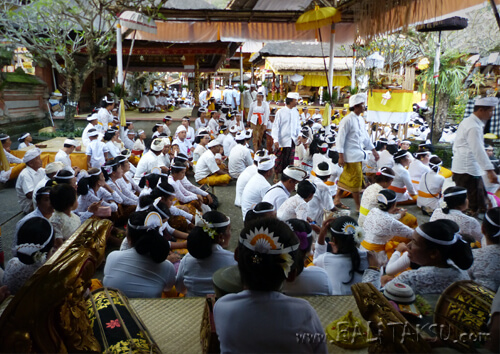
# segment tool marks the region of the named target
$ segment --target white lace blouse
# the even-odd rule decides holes
[[[72,212],[70,217],[63,212],[55,211],[52,215],[49,220],[53,226],[55,238],[62,238],[65,240],[69,239],[72,234],[81,226],[81,218]]]
[[[21,262],[17,257],[12,257],[9,261],[6,266],[2,281],[3,285],[7,285],[12,295],[14,295],[34,273],[38,268],[42,266],[44,262],[36,262],[32,264],[28,265]]]
[[[458,210],[454,209],[450,209],[448,214],[444,213],[442,209],[438,208],[439,209],[435,209],[430,219],[431,222],[440,219],[444,219],[451,220],[455,222],[459,225],[461,236],[467,236],[471,237],[476,241],[480,241],[483,237],[481,230],[481,226],[479,222],[474,218],[465,214]]]
[[[365,220],[363,225],[364,235],[364,240],[373,244],[384,244],[389,241],[395,236],[405,237],[411,239],[414,230],[397,220],[390,214],[377,208],[373,208],[369,213]]]
[[[500,285],[500,244],[495,244],[483,246],[482,248],[474,249],[473,252],[474,263],[468,270],[471,279],[483,286],[488,288],[493,291],[498,290]]]
[[[440,268],[432,266],[424,266],[414,270],[405,271],[394,278],[391,282],[400,282],[406,284],[412,288],[416,294],[441,294],[448,286],[457,281],[470,279],[467,273],[452,265],[447,268]],[[368,268],[364,273],[362,281],[363,283],[371,282],[375,287],[380,288],[380,272]]]
[[[378,206],[377,196],[383,187],[377,183],[374,183],[369,186],[365,190],[362,195],[361,202],[361,207],[366,209],[369,211]],[[366,215],[363,214],[363,211],[360,210],[358,221],[359,226],[363,227],[364,220],[366,219]]]
[[[308,208],[308,204],[304,200],[299,194],[296,195],[285,200],[285,201],[279,208],[277,212],[277,218],[284,221],[294,218],[300,219],[306,221],[307,219]]]

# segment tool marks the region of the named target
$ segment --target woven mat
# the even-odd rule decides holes
[[[163,353],[181,352],[190,353],[201,353],[200,336],[200,329],[203,309],[205,302],[204,298],[181,298],[179,299],[129,299],[131,305],[144,323],[159,346]],[[314,297],[304,297],[315,309],[324,328],[333,321],[345,315],[348,310],[352,310],[354,316],[362,319],[353,296],[316,296]],[[366,353],[368,350],[346,350],[328,342],[328,352],[333,353]]]
[[[177,299],[128,299],[131,305],[148,329],[163,353],[201,353],[200,334],[201,320],[205,302],[205,298],[181,298]]]

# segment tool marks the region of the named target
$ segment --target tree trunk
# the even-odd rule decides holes
[[[77,108],[79,100],[81,95],[81,91],[83,82],[78,76],[68,76],[66,79],[66,87],[68,95],[67,100],[65,106],[65,118],[62,129],[66,132],[72,132],[75,130],[74,123],[74,118],[77,112]]]
[[[437,144],[438,143],[443,131],[447,119],[448,109],[450,101],[450,97],[448,93],[438,93],[437,98],[438,99],[437,104],[434,125],[434,129],[432,139],[432,143]]]

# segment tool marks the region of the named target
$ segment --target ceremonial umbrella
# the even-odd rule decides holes
[[[303,76],[298,74],[295,74],[290,77],[290,80],[297,83],[298,82],[302,81],[304,78]]]
[[[331,88],[330,83],[333,79],[334,46],[335,36],[335,23],[341,21],[341,13],[333,7],[320,7],[316,5],[314,9],[306,12],[300,16],[296,22],[296,30],[316,30],[318,31],[323,57],[325,72],[327,79],[328,90],[331,102]],[[321,32],[321,27],[331,24],[330,51],[330,70],[327,70],[325,57],[323,52],[323,48]]]

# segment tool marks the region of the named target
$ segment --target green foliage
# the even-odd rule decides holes
[[[323,90],[322,97],[322,102],[326,103],[326,102],[330,103],[331,102],[330,99],[330,95],[328,91],[328,90],[324,89],[326,90]],[[335,90],[334,92],[336,92]]]
[[[115,83],[113,88],[113,92],[118,99],[126,98],[128,95],[127,91],[124,88],[124,86],[118,83]]]

